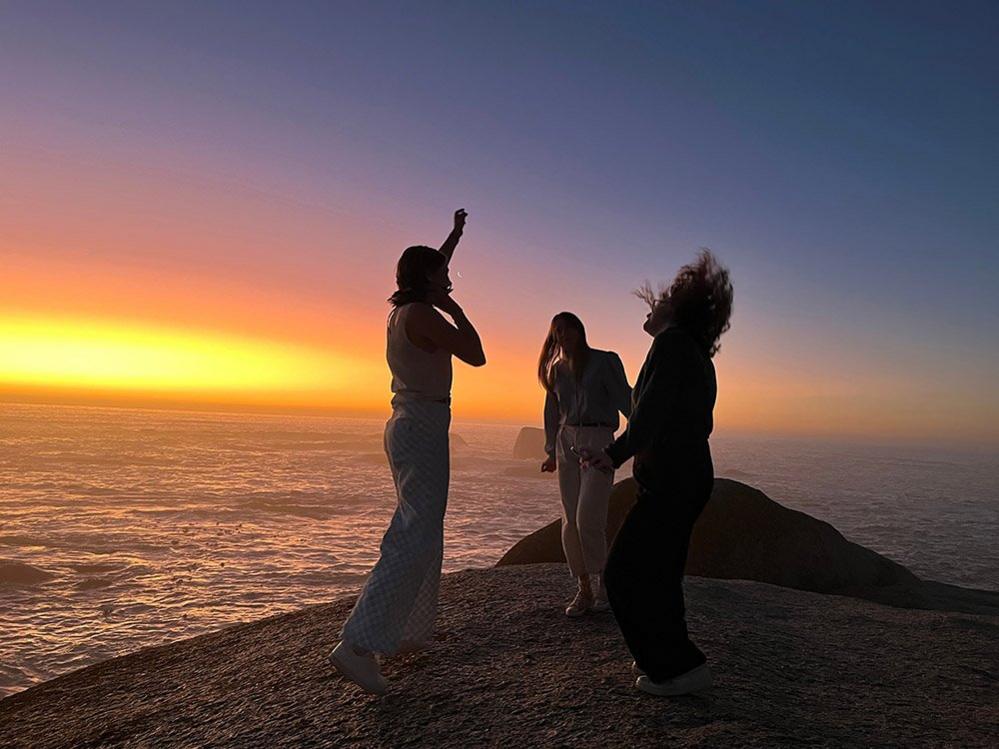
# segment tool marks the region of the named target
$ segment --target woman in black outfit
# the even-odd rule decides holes
[[[718,339],[728,328],[732,305],[732,288],[727,270],[719,265],[710,253],[704,250],[695,263],[682,267],[669,288],[657,296],[647,287],[638,293],[652,307],[643,328],[655,338],[634,387],[632,412],[626,431],[603,452],[584,455],[584,464],[608,470],[635,456],[633,473],[638,485],[637,500],[617,535],[605,568],[605,581],[610,603],[626,642],[635,659],[636,688],[657,695],[677,695],[707,689],[712,683],[705,656],[688,637],[682,582],[692,527],[712,494],[713,466],[708,443],[717,388],[712,358],[719,348]]]

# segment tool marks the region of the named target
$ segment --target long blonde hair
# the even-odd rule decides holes
[[[556,371],[559,362],[564,361],[568,364],[570,370],[577,380],[581,378],[590,354],[590,349],[587,343],[584,325],[576,315],[570,312],[561,312],[553,317],[549,330],[542,347],[538,365],[538,379],[543,388],[548,391],[553,391]],[[557,340],[555,333],[555,325],[560,321],[577,330],[580,337],[580,344],[574,356],[563,350]]]

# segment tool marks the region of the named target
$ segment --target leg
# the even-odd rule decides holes
[[[613,488],[614,474],[591,468],[580,470],[580,484],[576,520],[585,572],[590,575],[598,575],[603,573],[607,555],[607,519],[609,499]],[[613,440],[613,431],[602,428],[587,428],[585,439],[581,440],[584,446],[592,450],[601,450]]]
[[[423,648],[430,641],[437,612],[443,552],[443,527],[441,527],[441,534],[436,544],[437,550],[433,561],[428,568],[414,603],[412,611],[404,627],[401,642],[404,646],[413,649]]]
[[[690,639],[686,621],[683,582],[690,537],[696,517],[688,504],[669,514],[666,520],[670,527],[664,537],[665,546],[663,558],[664,570],[661,605],[657,627],[659,634],[654,651],[650,655],[650,671],[646,672],[653,681],[661,681],[686,672],[705,662],[705,656]]]
[[[559,487],[562,506],[561,532],[563,548],[570,572],[578,578],[586,576],[586,567],[584,563],[577,520],[581,475],[579,460],[570,450],[576,431],[572,427],[560,429],[557,441],[557,466]]]
[[[399,504],[381,544],[381,554],[358,601],[343,628],[342,637],[353,646],[374,652],[389,654],[396,652],[407,628],[427,632],[434,617],[442,547],[442,527],[447,495],[449,467],[447,430],[450,417],[446,409],[428,405],[395,414],[386,429],[386,445],[397,487]]]
[[[690,639],[686,622],[683,580],[691,534],[697,520],[710,498],[713,485],[713,466],[707,446],[702,452],[698,451],[689,457],[686,470],[677,472],[677,480],[674,485],[668,516],[668,552],[665,559],[667,580],[663,600],[664,607],[662,623],[661,648],[657,655],[656,674],[650,674],[654,682],[668,679],[688,672],[705,663],[706,657]]]
[[[640,492],[639,497],[617,536],[607,564],[606,581],[610,601],[625,640],[639,667],[654,681],[661,681],[688,670],[704,662],[704,656],[689,640],[685,621],[682,583],[690,532],[696,518],[674,497],[667,498]]]
[[[655,637],[652,611],[659,594],[657,590],[660,576],[653,559],[656,553],[657,529],[655,506],[656,498],[650,497],[640,490],[638,499],[621,526],[610,551],[605,570],[604,578],[610,603],[623,636],[639,667],[647,671],[648,663],[648,645]]]

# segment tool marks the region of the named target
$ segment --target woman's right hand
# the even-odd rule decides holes
[[[556,459],[554,455],[549,455],[546,459],[541,465],[541,472],[556,472]]]

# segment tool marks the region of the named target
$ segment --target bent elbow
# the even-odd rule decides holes
[[[471,351],[466,349],[466,350],[455,352],[455,355],[464,363],[473,367],[482,367],[486,362],[486,358],[484,352],[480,349]]]
[[[465,360],[468,364],[474,367],[480,367],[485,365],[486,359],[483,349],[479,346],[475,351],[470,352],[470,356]]]

